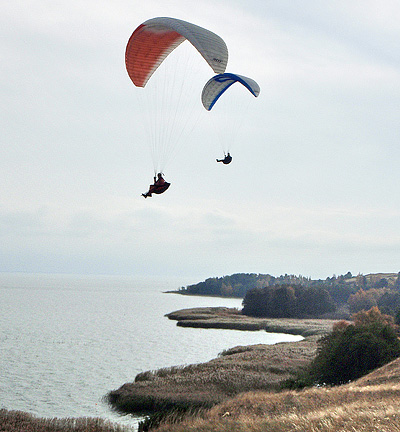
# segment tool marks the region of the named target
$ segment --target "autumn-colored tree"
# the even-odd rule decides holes
[[[333,324],[333,331],[344,331],[351,323],[347,321],[343,320],[340,320]]]
[[[374,289],[364,290],[360,288],[357,292],[349,297],[348,302],[351,312],[354,313],[358,312],[362,310],[368,310],[377,305],[380,298],[384,293],[386,289]]]
[[[383,314],[376,305],[367,311],[363,310],[356,313],[351,317],[356,327],[365,326],[373,324],[377,324],[386,325],[390,326],[394,328],[395,324],[394,323],[394,317],[389,315]]]

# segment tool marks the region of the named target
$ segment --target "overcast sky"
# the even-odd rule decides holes
[[[15,0],[0,4],[1,104],[0,127],[0,271],[180,277],[187,283],[238,272],[303,274],[315,278],[347,273],[398,272],[400,268],[400,3],[396,0],[335,0],[322,2],[318,0],[145,0]],[[215,158],[223,156],[221,146],[209,125],[209,116],[201,117],[164,173],[171,186],[165,194],[146,199],[142,197],[153,177],[153,169],[136,89],[125,71],[124,57],[126,42],[135,28],[148,18],[166,16],[184,19],[213,31],[225,40],[230,54],[227,71],[246,75],[258,81],[262,92],[257,99],[245,94],[240,128],[235,120],[232,152],[233,162],[229,165],[216,164]]]

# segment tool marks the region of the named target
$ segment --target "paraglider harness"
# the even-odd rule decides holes
[[[169,188],[170,184],[163,179],[162,175],[160,175],[160,176],[157,180],[155,176],[154,179],[154,188],[153,193],[160,194],[164,192]]]
[[[162,173],[158,173],[157,176],[158,177],[154,176],[154,184],[150,185],[149,190],[147,193],[141,195],[145,197],[145,198],[153,196],[152,195],[152,193],[158,194],[162,194],[164,192],[169,188],[170,184],[170,183],[166,182],[162,176]]]
[[[222,162],[224,164],[229,164],[232,160],[232,158],[229,152],[225,155],[224,159],[216,159],[217,162]]]

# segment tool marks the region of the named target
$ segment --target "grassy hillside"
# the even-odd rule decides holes
[[[167,423],[151,430],[154,432],[297,432],[301,431],[324,432],[400,432],[400,358],[352,383],[332,388],[312,388],[299,391],[270,392],[262,391],[242,393],[219,404],[199,415],[189,416],[180,423]],[[108,432],[127,431],[132,429],[106,423],[98,419],[40,419],[23,412],[0,410],[0,430],[19,432],[46,432],[89,431]]]
[[[388,431],[393,432],[400,431],[400,358],[391,363],[352,383],[341,386],[329,388],[312,388],[299,391],[286,391],[279,393],[272,393],[263,391],[243,393],[212,408],[200,416],[189,418],[181,423],[164,425],[153,430],[159,432],[249,432],[277,432],[304,431],[325,432],[362,431],[366,432],[379,431]]]

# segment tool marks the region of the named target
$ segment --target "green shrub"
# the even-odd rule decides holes
[[[316,356],[307,369],[298,372],[296,377],[283,383],[281,387],[295,389],[315,385],[338,385],[354,380],[391,361],[400,356],[400,341],[397,336],[398,328],[394,323],[392,317],[382,314],[376,306],[367,311],[362,311],[354,315],[352,325],[347,321],[340,321],[335,324],[331,333],[321,338],[318,342],[318,348]]]
[[[350,325],[344,328],[336,329],[330,334],[322,338],[319,342],[319,348],[316,357],[311,365],[310,375],[313,379],[315,383],[337,385],[356,379],[385,364],[400,356],[400,343],[393,328],[391,326],[380,323],[372,323],[360,326]]]

